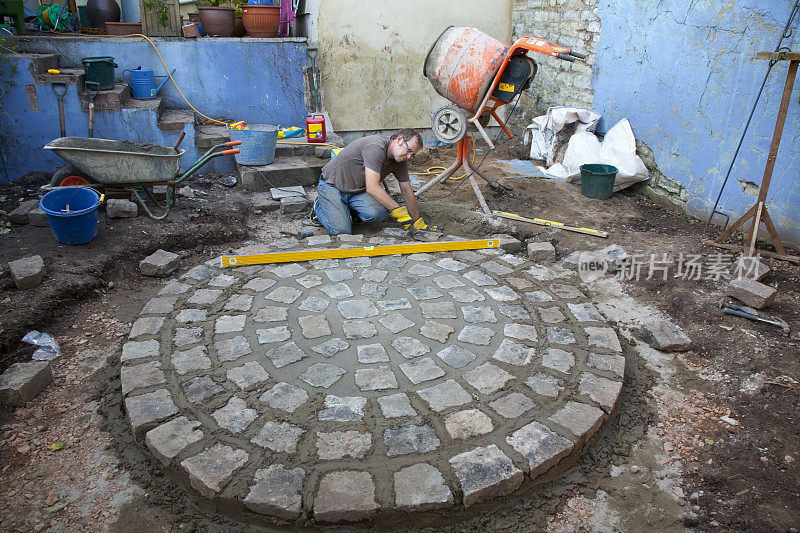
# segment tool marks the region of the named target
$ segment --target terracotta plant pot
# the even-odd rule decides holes
[[[230,7],[210,7],[204,6],[198,8],[200,13],[200,19],[203,29],[208,36],[231,37],[233,33],[234,23],[234,9]]]
[[[233,37],[244,37],[247,32],[243,24],[241,15],[235,17],[233,35]]]
[[[242,6],[242,21],[250,37],[265,37],[267,38],[276,37],[280,24],[280,6],[247,5]]]
[[[142,34],[142,23],[140,22],[133,23],[129,22],[107,22],[104,24],[109,35],[119,35]]]

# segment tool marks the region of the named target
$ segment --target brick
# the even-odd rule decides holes
[[[772,304],[777,294],[777,289],[751,279],[743,278],[739,278],[731,281],[726,290],[726,295],[741,301],[747,305],[756,309],[764,309]]]
[[[46,272],[43,259],[38,255],[36,255],[9,262],[9,268],[11,276],[18,290],[26,290],[38,286],[42,281]]]
[[[139,270],[143,275],[155,277],[165,277],[174,271],[177,266],[180,259],[180,255],[160,249],[139,262]]]
[[[0,377],[0,403],[11,406],[22,406],[37,396],[52,380],[52,371],[50,363],[45,361],[17,363],[10,366]]]
[[[138,205],[134,202],[123,199],[110,199],[106,201],[106,215],[110,218],[135,218],[138,214]]]

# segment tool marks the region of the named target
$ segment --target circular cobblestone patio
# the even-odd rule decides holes
[[[167,285],[146,304],[122,349],[121,383],[127,416],[137,441],[202,497],[250,512],[286,519],[331,523],[367,520],[379,513],[463,508],[514,493],[527,475],[534,480],[585,449],[587,441],[601,429],[620,398],[625,362],[617,336],[570,275],[497,249],[328,260],[221,269],[202,264]],[[361,235],[308,238],[304,248],[352,247],[367,244]],[[392,229],[368,240],[370,245],[398,244]],[[288,239],[276,242],[272,252],[297,247],[299,241]]]

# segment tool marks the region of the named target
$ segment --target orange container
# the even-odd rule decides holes
[[[501,42],[475,28],[469,27],[455,27],[451,26],[442,33],[429,51],[424,64],[424,74],[430,81],[437,93],[461,108],[472,113],[476,112],[482,100],[493,81],[509,49]]]
[[[312,143],[326,143],[326,132],[324,115],[320,114],[316,114],[306,118],[306,124],[307,142]]]

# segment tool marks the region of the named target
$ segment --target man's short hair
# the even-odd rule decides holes
[[[405,128],[400,130],[396,133],[390,137],[390,140],[394,140],[402,135],[405,140],[410,142],[412,139],[416,139],[418,145],[421,147],[423,146],[423,142],[420,134],[416,130],[409,128]]]

